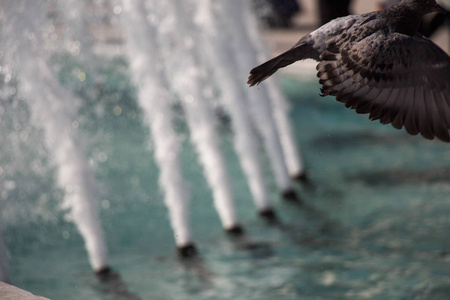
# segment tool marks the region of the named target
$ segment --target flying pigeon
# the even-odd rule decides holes
[[[368,114],[371,120],[379,119],[382,124],[390,123],[397,129],[404,127],[409,134],[415,135],[419,133],[429,140],[436,137],[445,142],[450,142],[450,57],[434,43],[417,32],[422,16],[432,12],[446,13],[444,9],[433,0],[403,0],[388,9],[359,15],[351,15],[333,20],[300,39],[291,49],[251,70],[248,82],[250,86],[260,83],[281,68],[300,60],[310,58],[318,61],[317,69],[323,95],[333,95],[340,102],[362,114]]]

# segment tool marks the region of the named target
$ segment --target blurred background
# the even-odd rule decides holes
[[[341,1],[146,0],[16,0],[0,2],[0,280],[52,299],[446,299],[450,296],[450,150],[445,143],[414,137],[351,111],[330,97],[321,97],[313,61],[297,62],[255,88],[246,87],[249,69],[284,51],[328,19],[349,13],[363,13],[383,8],[384,2],[364,0]],[[434,32],[426,27],[434,42],[450,53],[449,21],[444,19]]]

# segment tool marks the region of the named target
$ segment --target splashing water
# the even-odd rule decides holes
[[[303,161],[298,149],[293,129],[289,117],[290,108],[277,82],[278,76],[275,76],[272,80],[268,80],[265,84],[273,110],[273,115],[275,120],[287,166],[289,173],[292,177],[301,177],[305,172]],[[247,34],[247,39],[251,41],[253,55],[261,63],[269,59],[254,13],[251,12],[248,6],[245,6],[243,11],[244,13],[243,19],[245,22],[245,31]]]
[[[166,76],[171,79],[171,85],[178,98],[184,110],[192,141],[196,147],[201,162],[204,168],[206,177],[213,192],[214,204],[225,229],[230,229],[237,226],[237,218],[233,201],[233,194],[225,161],[219,147],[218,135],[215,129],[215,119],[211,108],[207,101],[206,80],[202,70],[198,67],[201,63],[196,47],[195,37],[185,34],[184,29],[192,33],[193,25],[189,17],[183,10],[186,4],[182,1],[176,2],[147,1],[147,5],[153,9],[156,18],[160,19],[158,39],[166,72]]]
[[[201,42],[199,47],[206,58],[209,68],[213,70],[213,80],[219,87],[221,94],[221,99],[223,104],[231,115],[235,142],[234,143],[235,148],[240,160],[241,165],[247,177],[255,204],[260,211],[268,210],[271,206],[269,202],[263,174],[259,152],[259,143],[252,124],[251,123],[251,117],[246,106],[246,97],[243,84],[235,74],[238,69],[237,63],[234,58],[234,54],[228,42],[231,39],[230,32],[220,32],[220,24],[219,20],[220,16],[216,3],[210,0],[203,0],[199,1],[194,1],[196,6],[196,23],[201,34]]]
[[[207,137],[213,131],[216,115],[205,118],[202,113],[190,108],[224,106],[231,117],[232,129],[252,134],[253,114],[258,112],[249,100],[251,91],[245,85],[248,71],[263,54],[254,38],[245,0],[129,1],[130,7],[101,0],[73,3],[61,1],[0,1],[0,99],[0,200],[6,200],[0,211],[5,225],[1,224],[12,282],[18,286],[53,299],[259,299],[448,299],[450,283],[450,243],[445,237],[450,229],[448,198],[450,154],[447,145],[414,138],[367,121],[334,101],[320,101],[315,77],[306,82],[284,78],[283,85],[293,104],[296,127],[310,130],[297,134],[311,157],[311,172],[317,184],[316,193],[304,192],[304,205],[298,210],[288,204],[273,202],[282,219],[272,226],[254,219],[252,203],[236,200],[239,216],[249,233],[241,239],[225,238],[217,234],[219,225],[208,202],[211,189],[200,174],[208,168],[195,160],[198,147],[187,145],[181,152],[181,142],[187,129],[177,113],[181,99],[185,116],[202,125],[194,127]],[[60,231],[73,226],[64,222],[64,212],[57,210],[55,220],[42,224],[40,211],[54,209],[41,195],[55,200],[56,183],[66,190],[66,201],[72,208],[97,195],[93,185],[102,184],[102,219],[109,238],[110,262],[121,274],[106,278],[107,284],[99,284],[87,266],[81,238],[64,239]],[[98,33],[96,25],[77,24],[93,12],[79,3],[94,3],[107,11],[96,16],[107,21],[115,14],[130,23],[105,28],[118,35],[123,25],[126,33],[122,50],[126,49],[131,65],[130,71],[121,53],[119,65],[104,50],[104,40],[91,47],[86,27]],[[237,199],[248,197],[245,185],[255,179],[242,176],[238,163],[247,177],[256,176],[245,168],[246,160],[255,159],[252,172],[257,172],[258,145],[245,150],[242,134],[233,131],[234,145],[228,139],[232,135],[224,130],[223,150]],[[177,246],[192,242],[191,226],[202,253],[200,258],[188,261],[173,259],[171,230],[166,227],[166,208],[157,190],[157,175],[169,210]],[[60,18],[66,27],[61,41],[59,26],[48,35],[43,27],[48,13],[42,3],[64,7],[62,2],[69,8],[74,4],[76,15]],[[58,69],[79,60],[90,66],[86,78],[70,73],[72,80],[87,79],[77,91]],[[93,238],[96,204],[92,202],[79,206],[79,219]],[[277,119],[269,80],[258,88],[271,110],[262,121]],[[54,63],[48,57],[65,46],[71,55],[67,61]],[[191,193],[200,196],[191,202],[183,186],[190,183],[196,188]],[[21,109],[16,109],[26,101],[33,115],[34,125]],[[5,274],[5,249],[0,248],[0,273]],[[154,148],[146,149],[147,126],[150,130]],[[97,147],[108,154],[103,163],[95,156]],[[123,109],[120,117],[105,109],[120,105]],[[92,152],[95,180],[86,161]],[[30,8],[25,17],[14,21],[15,14]],[[39,142],[44,132],[48,141],[46,150]],[[27,65],[21,66],[10,59],[14,54]],[[107,87],[97,92],[97,76]],[[287,156],[281,139],[276,151]],[[269,186],[274,185],[268,172],[263,174]],[[263,194],[263,181],[259,179],[256,190]],[[55,35],[64,45],[50,45]],[[13,223],[11,210],[21,210]],[[283,134],[275,121],[273,126],[281,138]],[[185,70],[194,73],[190,78],[181,75]],[[138,90],[127,80],[130,73]],[[59,172],[53,177],[52,160]],[[234,146],[241,161],[229,150]],[[96,140],[85,147],[85,138]],[[17,88],[9,99],[3,95]],[[154,150],[156,166],[149,157]],[[267,189],[271,201],[276,193]],[[104,115],[95,113],[105,106]],[[271,204],[261,200],[261,208]],[[189,63],[180,64],[187,55]],[[239,103],[231,96],[244,99]]]
[[[274,119],[272,113],[272,109],[269,97],[263,84],[258,88],[248,90],[249,98],[249,103],[251,106],[253,120],[257,129],[263,138],[264,144],[269,156],[278,186],[282,192],[292,190],[292,183],[287,169],[283,151]],[[244,23],[245,15],[242,15],[249,9],[247,1],[234,0],[221,2],[224,20],[223,24],[232,34],[232,38],[231,42],[235,52],[240,68],[238,72],[238,78],[245,83],[250,69],[258,64],[257,55],[246,32]],[[228,18],[234,18],[229,21]]]
[[[257,209],[263,211],[271,208],[262,167],[257,132],[261,135],[271,160],[276,180],[281,191],[293,189],[286,166],[283,152],[271,110],[273,104],[266,93],[246,89],[244,76],[255,60],[253,56],[258,54],[254,41],[252,42],[243,19],[249,8],[242,2],[231,3],[208,0],[194,1],[175,0],[162,2],[154,0],[124,1],[106,1],[97,1],[92,5],[108,7],[124,19],[122,26],[126,34],[125,46],[130,62],[132,76],[138,88],[138,102],[144,113],[144,120],[150,129],[155,148],[155,159],[160,171],[160,185],[163,189],[177,246],[182,247],[192,243],[192,235],[188,218],[189,197],[180,164],[180,139],[174,129],[173,104],[181,104],[189,131],[214,199],[214,205],[226,230],[238,227],[233,191],[230,181],[227,164],[220,148],[213,105],[223,105],[231,116],[234,135],[234,146],[245,174]],[[92,12],[87,9],[87,2],[57,1],[52,4],[59,9],[56,24],[49,31],[46,16],[48,2],[21,0],[2,5],[3,14],[13,17],[4,19],[3,36],[12,38],[3,42],[4,56],[16,62],[10,66],[17,73],[20,94],[27,99],[34,120],[44,128],[48,147],[52,151],[58,167],[58,182],[65,192],[64,208],[69,208],[71,217],[84,239],[92,267],[97,271],[108,267],[107,251],[97,211],[95,181],[80,137],[77,117],[80,101],[70,89],[60,84],[49,62],[53,52],[67,51],[85,65],[87,70],[77,75],[81,82],[86,79],[86,72],[97,79],[100,66],[95,52],[92,31],[87,19]],[[271,90],[274,96],[280,98],[275,87]],[[282,110],[285,123],[286,109]]]
[[[122,15],[128,38],[127,42],[132,71],[139,90],[138,101],[146,113],[145,120],[150,127],[155,144],[155,157],[160,169],[160,183],[165,193],[165,201],[168,208],[177,246],[182,247],[192,242],[190,227],[188,219],[188,196],[181,170],[179,154],[180,149],[179,140],[173,127],[173,115],[168,87],[162,68],[152,68],[148,66],[157,65],[159,55],[156,43],[157,33],[155,26],[146,22],[146,13],[144,1],[124,1],[124,11]],[[143,40],[143,36],[148,37]]]
[[[10,50],[4,56],[14,61],[13,67],[20,81],[20,91],[27,100],[32,109],[35,122],[41,122],[46,132],[47,145],[53,152],[54,158],[58,165],[58,180],[60,185],[65,191],[65,200],[62,208],[69,208],[73,220],[84,239],[92,268],[98,271],[108,266],[107,252],[102,230],[97,215],[97,205],[95,201],[95,189],[92,171],[89,166],[87,158],[80,144],[77,131],[73,123],[76,119],[77,100],[72,93],[60,85],[47,64],[49,58],[43,48],[46,24],[42,16],[45,16],[44,3],[40,1],[22,1],[2,5],[6,15],[11,16],[4,27],[8,32],[1,36],[17,38],[9,43],[9,47],[3,47]]]

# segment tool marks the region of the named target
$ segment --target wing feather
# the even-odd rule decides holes
[[[424,95],[427,99],[426,103],[427,102],[429,107],[429,111],[432,116],[432,125],[435,135],[440,139],[444,141],[450,142],[450,137],[449,132],[447,129],[445,114],[443,118],[440,116],[442,116],[439,110],[438,105],[439,102],[437,102],[432,91],[424,91]],[[444,111],[444,107],[442,111]]]
[[[381,30],[370,34],[359,39],[349,39],[345,41],[337,39],[330,41],[327,48],[320,57],[321,61],[317,66],[318,76],[322,85],[322,94],[327,95],[334,95],[338,101],[343,102],[348,107],[355,109],[357,113],[369,114],[371,120],[379,119],[381,123],[386,124],[390,123],[397,129],[405,128],[407,132],[413,135],[420,134],[428,139],[438,138],[450,143],[450,57],[431,41],[419,35],[412,37],[396,33],[387,33]]]

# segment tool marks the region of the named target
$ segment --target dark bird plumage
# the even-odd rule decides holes
[[[300,60],[311,58],[318,61],[317,69],[323,95],[333,95],[339,101],[361,113],[368,113],[371,120],[379,119],[382,124],[390,123],[399,130],[404,126],[408,133],[415,135],[419,133],[427,139],[436,137],[445,142],[450,142],[450,57],[430,40],[417,33],[417,29],[423,16],[434,11],[445,12],[434,0],[402,0],[396,5],[386,10],[359,15],[353,15],[333,20],[303,38],[291,49],[251,70],[248,84],[252,86],[261,82],[281,68]]]

